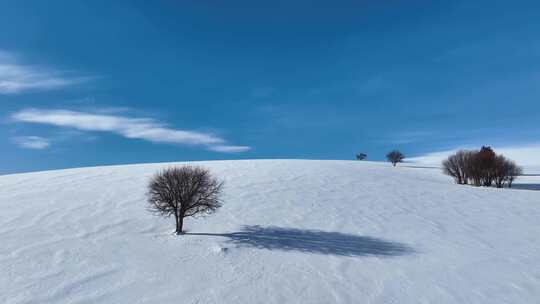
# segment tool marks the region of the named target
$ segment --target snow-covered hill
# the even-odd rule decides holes
[[[193,163],[204,166],[226,181],[224,206],[213,216],[203,219],[188,219],[185,224],[189,234],[182,236],[171,235],[174,220],[155,217],[146,210],[145,192],[148,180],[158,169],[175,164],[153,164],[87,168],[0,176],[0,303],[538,303],[540,296],[540,190],[540,175],[533,172],[519,180],[516,189],[477,188],[455,185],[436,168],[394,167],[379,163],[338,161],[261,160],[257,161],[224,161]]]

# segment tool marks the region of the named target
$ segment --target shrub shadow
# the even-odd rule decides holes
[[[389,241],[371,237],[353,235],[336,232],[329,232],[313,230],[273,227],[263,227],[255,225],[256,226],[244,226],[241,231],[224,234],[202,233],[188,233],[185,235],[195,235],[218,236],[228,238],[228,242],[236,245],[240,247],[250,247],[270,250],[293,251],[317,254],[347,256],[353,257],[362,256],[371,256],[390,257],[411,254],[415,252],[410,246],[397,242]]]
[[[424,169],[440,169],[438,170],[443,169],[439,166],[416,166],[406,165],[402,165],[399,167],[407,168]]]
[[[514,183],[516,184],[512,184],[512,187],[509,189],[527,190],[540,191],[540,184],[528,183]]]

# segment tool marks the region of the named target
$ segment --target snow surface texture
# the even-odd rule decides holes
[[[540,191],[540,174],[531,173],[519,179],[515,189],[478,188],[456,185],[438,169],[400,166],[396,168],[380,163],[336,161],[264,160],[258,161],[225,161],[190,163],[207,167],[226,182],[224,206],[213,216],[202,219],[188,219],[185,224],[189,234],[173,236],[173,220],[156,217],[147,211],[145,193],[149,178],[158,170],[175,164],[154,164],[87,168],[0,176],[0,303],[418,303],[538,303],[540,296]]]

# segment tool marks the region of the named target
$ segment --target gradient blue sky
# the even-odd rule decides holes
[[[490,145],[520,147],[538,147],[540,139],[540,4],[536,1],[214,1],[37,1],[5,0],[0,3],[0,114],[2,119],[0,173],[110,164],[213,159],[284,158],[352,159],[357,151],[366,152],[370,160],[381,160],[389,149],[398,148],[410,157],[467,146]]]

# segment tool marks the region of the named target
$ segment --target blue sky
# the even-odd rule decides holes
[[[264,4],[251,1],[4,1],[0,2],[0,144],[1,148],[0,173],[99,165],[147,162],[218,159],[285,158],[352,159],[357,151],[367,152],[369,160],[382,160],[389,149],[398,148],[411,157],[463,147],[489,144],[494,146],[539,149],[540,136],[540,4],[533,1],[269,1]]]

